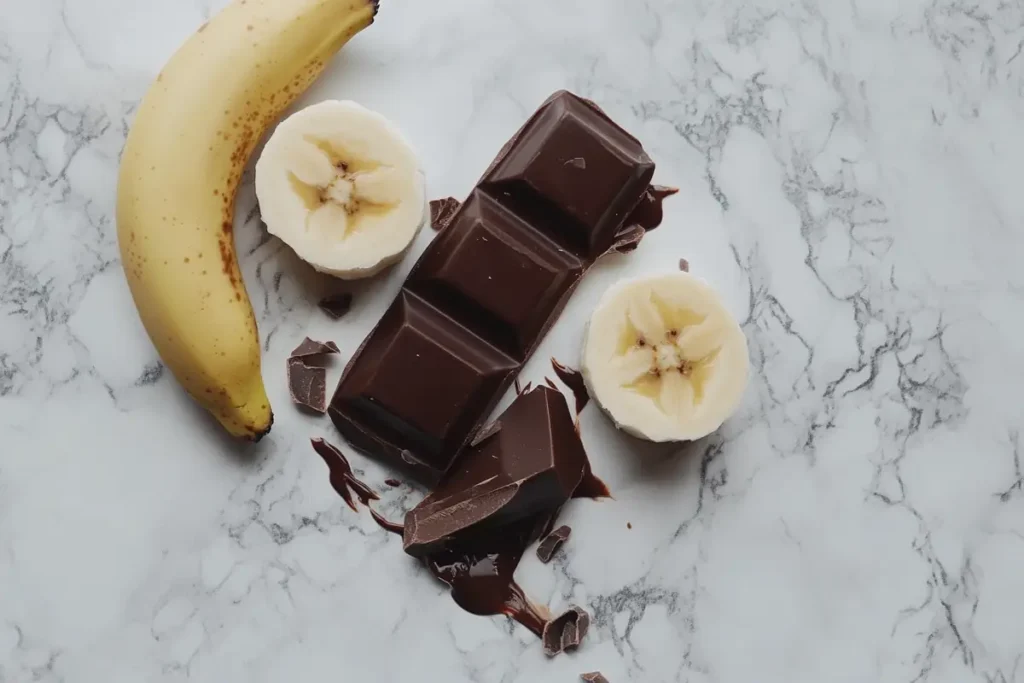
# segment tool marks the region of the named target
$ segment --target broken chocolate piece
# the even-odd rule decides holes
[[[569,537],[571,533],[571,529],[568,525],[563,525],[548,534],[540,543],[537,549],[537,557],[542,563],[547,564],[560,547]]]
[[[327,411],[326,390],[326,368],[307,364],[302,357],[293,357],[288,360],[287,367],[287,375],[290,395],[292,400],[295,404],[314,412],[323,414]]]
[[[461,206],[461,202],[453,197],[448,197],[429,201],[430,217],[430,224],[433,230],[440,232],[446,228],[455,214]]]
[[[470,447],[475,447],[493,436],[499,432],[501,428],[501,421],[496,420],[480,428],[470,443]]]
[[[319,342],[306,337],[302,343],[291,352],[289,358],[293,359],[314,356],[340,353],[340,349],[333,341]]]
[[[679,261],[679,269],[684,272],[689,272],[689,263],[687,259],[681,258]]]
[[[334,319],[339,319],[350,311],[353,299],[353,295],[348,292],[341,293],[327,296],[320,300],[318,306],[328,315]]]
[[[616,242],[610,247],[609,252],[624,254],[634,251],[639,245],[647,231],[640,224],[634,224],[616,236]]]
[[[577,416],[581,413],[588,403],[590,398],[582,375],[578,370],[564,365],[552,357],[551,361],[554,371],[559,378],[573,393],[575,400]]]
[[[467,449],[433,493],[408,513],[405,520],[404,550],[417,557],[455,543],[466,537],[545,513],[553,513],[570,498],[583,478],[587,463],[587,457],[562,393],[543,387],[539,387],[516,398],[500,418],[501,428],[495,436]]]
[[[586,683],[610,683],[607,678],[603,676],[600,672],[595,672],[581,673],[580,679]]]
[[[352,446],[374,457],[409,465],[414,474],[429,483],[439,480],[452,466],[532,354],[587,271],[608,250],[642,199],[661,205],[649,189],[655,166],[638,142],[597,107],[566,91],[552,95],[512,138],[414,266],[397,297],[345,369],[328,409],[333,421]],[[652,228],[654,218],[645,209],[631,221]]]
[[[576,650],[584,638],[589,628],[590,617],[587,612],[576,606],[572,606],[565,612],[547,623],[543,630],[542,637],[545,655],[551,657],[563,652],[570,652]]]

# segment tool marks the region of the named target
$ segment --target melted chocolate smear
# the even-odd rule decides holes
[[[389,532],[396,534],[401,537],[404,535],[404,525],[389,521],[374,510],[368,506],[367,506],[373,519],[375,520],[380,527]]]
[[[650,231],[659,227],[663,219],[663,203],[664,199],[679,192],[678,188],[656,185],[651,185],[644,194],[637,206],[625,221],[624,226],[638,225],[646,231]]]
[[[578,370],[562,364],[552,357],[551,361],[554,371],[561,381],[572,390],[575,399],[576,407],[576,414],[579,415],[587,405],[590,399],[582,374]]]
[[[353,294],[346,292],[328,296],[321,299],[318,305],[327,315],[336,320],[342,317],[350,311],[353,299]]]
[[[403,536],[404,526],[387,520],[370,507],[370,502],[379,500],[379,496],[367,485],[356,477],[348,460],[338,448],[321,438],[315,438],[310,440],[314,449],[324,460],[330,470],[330,481],[333,487],[353,511],[359,511],[354,501],[357,499],[368,508],[371,515],[378,525],[387,531]]]
[[[546,624],[542,633],[542,637],[545,655],[551,657],[563,652],[570,652],[576,650],[589,630],[590,617],[587,612],[578,607],[574,606]]]
[[[604,482],[593,473],[592,468],[588,459],[582,480],[575,490],[572,496],[574,498],[589,498],[597,500],[607,498],[612,498],[609,488]]]
[[[429,555],[426,559],[426,565],[433,575],[451,587],[451,594],[457,604],[470,613],[480,615],[507,615],[541,638],[551,615],[545,607],[534,604],[515,581],[513,575],[527,547],[550,520],[547,514],[542,519],[531,518],[503,529],[501,534],[483,534],[463,543],[461,549],[448,549]]]
[[[311,442],[314,449],[327,464],[330,474],[330,482],[335,490],[354,512],[358,510],[350,486],[350,481],[358,481],[355,477],[349,462],[340,450],[321,438],[312,438]]]
[[[600,672],[595,672],[581,673],[580,679],[586,683],[610,683],[607,678],[603,676]]]
[[[292,351],[289,357],[292,359],[329,354],[335,354],[340,353],[340,349],[333,341],[319,342],[306,337],[302,343]]]
[[[679,261],[679,269],[684,272],[689,272],[689,268],[690,268],[688,260],[682,257]]]
[[[571,533],[571,529],[568,525],[563,525],[546,535],[540,543],[537,549],[537,557],[542,563],[547,564],[562,545],[569,537]]]
[[[440,232],[446,228],[461,205],[461,202],[453,197],[448,197],[441,199],[429,201],[430,217],[430,224],[433,230]]]

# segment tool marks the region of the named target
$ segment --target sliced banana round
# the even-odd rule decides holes
[[[590,395],[620,428],[638,437],[657,442],[696,440],[716,430],[736,410],[746,387],[749,364],[746,337],[713,288],[702,279],[685,271],[622,281],[608,290],[599,301],[585,332],[581,371]]]
[[[262,217],[270,233],[277,236],[317,270],[345,279],[367,278],[402,258],[426,219],[425,181],[415,154],[398,129],[383,116],[351,101],[324,101],[300,110],[281,122],[268,140],[255,166],[255,187]]]

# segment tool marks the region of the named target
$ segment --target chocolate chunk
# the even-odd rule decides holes
[[[433,230],[440,232],[446,228],[455,214],[461,206],[461,202],[453,197],[448,197],[441,199],[429,201],[430,217],[430,224]]]
[[[326,368],[307,364],[304,357],[293,357],[288,360],[287,367],[287,374],[290,396],[294,403],[307,409],[323,415],[327,411],[326,390]]]
[[[446,546],[456,545],[462,539],[544,513],[552,513],[568,500],[583,478],[587,457],[562,394],[544,387],[519,396],[500,417],[501,429],[495,436],[467,449],[434,492],[407,514],[405,521],[404,549],[411,555],[420,556]]]
[[[689,272],[689,263],[687,259],[681,258],[679,261],[679,269],[684,272]]]
[[[470,447],[475,447],[495,435],[501,430],[501,422],[497,420],[480,428],[470,443]]]
[[[353,295],[347,292],[337,294],[328,296],[321,299],[318,305],[327,315],[334,319],[338,319],[342,317],[350,311],[353,299]]]
[[[587,612],[578,607],[574,606],[546,624],[542,634],[542,638],[545,654],[550,657],[554,656],[562,652],[570,652],[576,650],[584,638],[589,628],[590,617]]]
[[[649,185],[655,166],[638,142],[597,107],[564,90],[550,97],[505,146],[464,203],[454,210],[444,229],[419,259],[395,300],[347,366],[328,409],[335,424],[352,446],[373,456],[408,464],[421,479],[434,482],[450,469],[533,352],[587,270],[615,242],[624,225],[636,223],[650,229],[654,218],[647,206],[637,215],[641,202],[660,204]]]
[[[610,683],[606,677],[599,672],[590,672],[581,674],[580,679],[586,683]]]
[[[577,416],[581,413],[588,403],[590,397],[588,392],[582,375],[578,370],[564,365],[552,357],[551,361],[554,371],[559,378],[573,393],[575,401]]]
[[[537,557],[542,563],[547,564],[560,547],[569,537],[571,533],[571,529],[568,525],[563,525],[548,534],[540,543],[537,549]]]
[[[292,359],[323,355],[340,353],[340,349],[333,341],[319,342],[306,337],[303,342],[292,351],[289,357]]]

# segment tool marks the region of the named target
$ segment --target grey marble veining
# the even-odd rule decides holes
[[[549,566],[528,557],[517,576],[533,597],[557,609],[574,602],[593,612],[595,625],[579,653],[547,660],[534,637],[507,621],[466,615],[401,550],[400,543],[339,501],[307,439],[321,434],[340,442],[330,425],[288,409],[283,358],[303,335],[335,339],[348,357],[394,295],[413,258],[383,278],[358,286],[353,313],[334,324],[314,307],[318,294],[331,288],[261,228],[250,183],[244,183],[236,219],[239,249],[264,343],[267,385],[277,408],[274,432],[256,449],[242,449],[224,438],[187,399],[162,366],[139,323],[120,269],[113,218],[118,157],[137,102],[173,49],[222,1],[40,0],[0,4],[0,682],[427,680],[484,682],[569,681],[598,668],[612,681],[704,683],[833,682],[1024,683],[1024,478],[1021,461],[1024,307],[1024,5],[1003,0],[837,0],[833,2],[653,0],[427,2],[384,0],[376,24],[355,40],[303,100],[354,98],[397,121],[420,152],[432,196],[463,196],[506,138],[550,91],[565,86],[597,101],[640,138],[658,165],[657,180],[682,189],[667,205],[666,223],[629,256],[612,258],[590,274],[522,376],[539,381],[551,356],[575,363],[584,321],[606,286],[627,275],[675,268],[680,257],[721,290],[747,333],[753,366],[751,384],[741,411],[715,436],[677,449],[642,444],[618,434],[593,407],[583,415],[583,435],[596,468],[616,493],[614,502],[575,501],[565,512],[574,536]],[[395,517],[420,498],[417,489],[383,487],[383,513]],[[353,458],[368,481],[382,482],[385,468]]]

